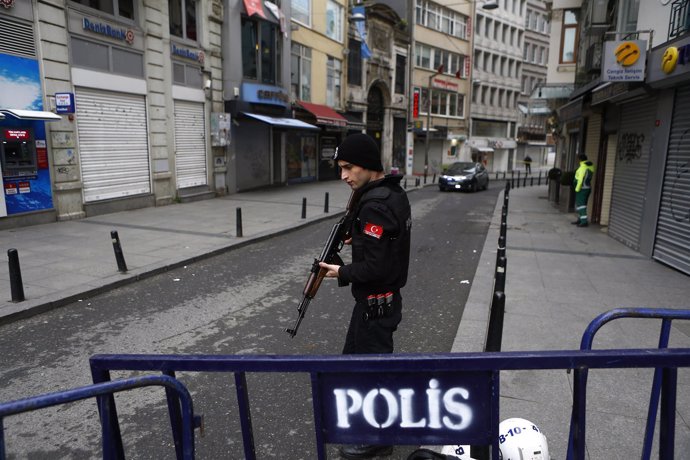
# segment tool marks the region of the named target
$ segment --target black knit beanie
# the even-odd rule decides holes
[[[348,136],[336,149],[333,160],[341,160],[374,171],[383,171],[383,167],[380,158],[380,153],[376,143],[369,135],[359,133]]]

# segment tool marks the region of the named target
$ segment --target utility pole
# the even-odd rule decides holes
[[[435,73],[429,76],[427,90],[427,118],[426,122],[425,145],[424,175],[424,184],[427,183],[429,151],[430,130],[431,108],[432,104],[431,103],[432,95],[431,91],[432,83],[432,79],[443,72],[443,65],[441,65],[436,71]]]

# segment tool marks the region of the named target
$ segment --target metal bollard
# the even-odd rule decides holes
[[[433,176],[432,180],[432,184],[436,182],[436,173],[434,173]]]
[[[239,237],[243,237],[242,218],[242,212],[240,207],[236,207],[236,236]]]
[[[499,174],[499,173],[497,170],[495,173],[495,180],[498,180]]]
[[[538,186],[541,186],[541,171],[539,171],[538,180]]]
[[[498,239],[497,253],[496,262],[497,267],[499,263],[501,258],[505,258],[506,256],[506,248],[505,243],[506,239],[504,235],[500,235]]]
[[[490,314],[485,351],[490,352],[501,352],[501,347],[505,307],[505,293],[501,291],[494,291],[491,305]]]
[[[506,171],[503,171],[503,177],[502,177],[505,181],[506,177]]]
[[[123,273],[127,273],[127,267],[121,245],[119,237],[118,232],[113,230],[110,234],[111,234],[111,238],[113,246],[115,256],[119,272]]]
[[[507,257],[502,257],[498,259],[495,273],[494,292],[500,291],[501,292],[505,292],[506,273],[507,265]]]
[[[302,219],[306,219],[306,215],[307,213],[306,211],[307,201],[306,197],[303,197],[302,202],[302,210],[301,217]]]
[[[424,177],[424,185],[426,185],[427,181],[427,173],[425,170]]]
[[[20,302],[25,300],[24,292],[18,253],[16,249],[12,248],[7,251],[11,293],[11,298],[12,302]]]
[[[420,186],[420,179],[418,176],[415,181],[415,186],[418,187]]]
[[[523,187],[526,187],[527,179],[527,175],[525,175],[523,181]]]
[[[532,175],[530,178],[530,186],[534,186],[534,178]]]
[[[329,211],[329,192],[325,192],[324,211],[324,213],[328,213]]]
[[[404,179],[404,184],[403,188],[406,189],[407,189],[407,178]]]

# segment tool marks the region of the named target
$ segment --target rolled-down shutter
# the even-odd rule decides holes
[[[654,125],[656,101],[652,98],[623,105],[621,109],[621,119],[618,137],[609,226],[609,234],[635,250],[639,250],[639,241],[650,154],[651,136]]]
[[[95,90],[91,89],[76,88],[76,105],[80,160],[83,186],[84,201],[89,202],[147,193],[151,193],[146,110],[144,96]]]
[[[690,99],[690,85],[677,90],[666,163],[653,257],[681,271],[690,274],[690,107],[687,103]]]
[[[204,116],[204,103],[199,103],[175,100],[175,156],[177,189],[207,184],[207,163]]]

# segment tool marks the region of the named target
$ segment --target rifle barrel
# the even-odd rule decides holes
[[[308,296],[304,296],[298,307],[298,317],[293,327],[294,328],[289,328],[285,330],[293,339],[295,337],[297,332],[304,317],[310,301],[311,300]]]

